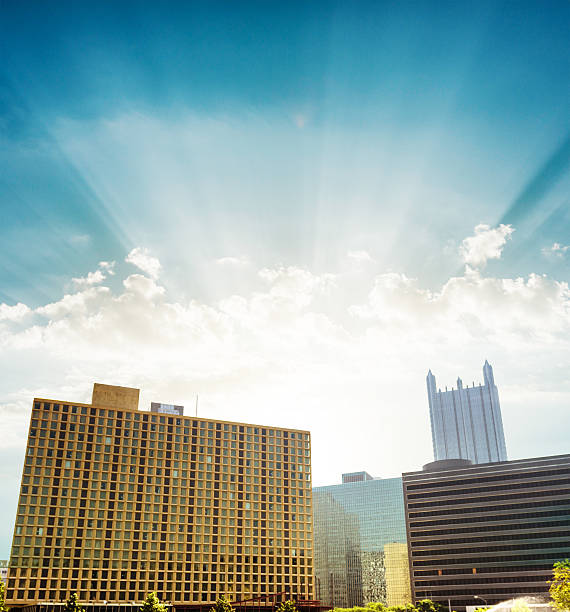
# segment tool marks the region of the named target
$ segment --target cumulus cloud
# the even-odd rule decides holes
[[[563,245],[559,243],[555,242],[552,246],[548,247],[544,247],[542,250],[542,254],[547,257],[553,257],[563,259],[567,254],[570,250],[570,245]]]
[[[114,275],[115,273],[114,269],[115,265],[115,261],[103,261],[99,262],[99,269],[106,271],[105,272],[110,275]]]
[[[164,294],[165,292],[164,287],[157,285],[154,279],[138,274],[133,274],[126,278],[123,282],[124,287],[127,289],[128,293],[140,295],[147,300],[151,300]]]
[[[86,277],[73,278],[72,281],[77,287],[88,286],[98,284],[104,281],[107,276],[99,269],[93,272],[89,272]]]
[[[346,253],[348,257],[358,262],[374,262],[374,260],[368,252],[364,250],[350,250]]]
[[[51,323],[68,316],[74,316],[83,315],[97,308],[99,304],[99,298],[109,293],[108,287],[91,287],[78,292],[64,295],[60,300],[39,307],[34,310],[34,313],[47,318]]]
[[[492,362],[499,387],[509,448],[514,457],[561,452],[568,439],[559,433],[570,429],[567,357],[570,350],[570,293],[568,284],[536,273],[520,278],[496,278],[472,269],[435,287],[424,287],[421,282],[400,272],[350,271],[323,273],[295,266],[269,266],[259,270],[252,290],[228,293],[214,302],[171,294],[150,272],[130,274],[112,289],[102,284],[83,287],[41,307],[0,305],[0,364],[5,382],[0,400],[0,419],[10,415],[14,435],[0,444],[24,447],[30,404],[34,396],[88,401],[93,380],[142,388],[141,407],[147,408],[152,400],[190,404],[199,392],[202,416],[303,428],[313,431],[313,469],[315,485],[336,482],[341,471],[367,468],[380,477],[416,469],[431,458],[429,422],[424,379],[429,367],[442,382],[478,376],[485,357]],[[538,407],[557,418],[539,419],[543,431],[527,426]],[[368,289],[355,298],[355,277]],[[347,453],[331,455],[330,448],[345,446]],[[354,446],[346,447],[346,439],[359,440]]]
[[[353,316],[370,320],[376,320],[394,328],[407,330],[414,329],[418,336],[442,331],[466,342],[485,340],[491,343],[523,344],[532,339],[555,344],[561,338],[567,340],[570,333],[570,291],[567,283],[555,281],[544,275],[531,274],[525,278],[486,278],[476,272],[449,279],[437,292],[419,287],[416,279],[411,279],[402,274],[392,273],[379,275],[376,279],[367,303],[353,306],[349,309]]]
[[[10,306],[4,303],[0,304],[0,321],[17,321],[23,318],[27,314],[32,310],[26,305],[22,303],[17,303],[16,305]]]
[[[101,261],[98,265],[98,269],[87,274],[87,276],[83,277],[72,278],[72,283],[78,288],[84,288],[102,283],[107,277],[107,275],[114,275],[114,271],[115,261]]]
[[[157,279],[161,270],[161,265],[159,260],[155,257],[151,255],[149,249],[141,247],[136,247],[130,251],[125,260],[128,264],[129,262],[147,274],[152,278]]]
[[[496,228],[492,228],[488,225],[484,224],[480,224],[475,227],[475,234],[464,239],[459,250],[461,256],[466,265],[476,268],[483,268],[489,259],[499,259],[506,243],[510,238],[515,229],[510,225],[501,224]]]

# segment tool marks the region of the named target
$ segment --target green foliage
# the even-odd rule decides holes
[[[64,612],[84,612],[84,611],[79,602],[77,593],[73,593],[70,597],[65,603]]]
[[[553,567],[553,579],[550,583],[550,588],[549,590],[552,601],[554,607],[560,610],[570,610],[570,560],[566,558],[566,560],[555,563]]]
[[[6,588],[4,583],[0,578],[0,612],[7,612],[8,609],[5,604],[5,590]]]
[[[438,607],[432,600],[427,599],[423,599],[416,603],[415,607],[418,612],[439,612]]]
[[[297,612],[295,605],[291,600],[287,600],[287,601],[281,603],[277,609],[277,612]]]
[[[167,612],[167,606],[161,603],[156,593],[151,591],[147,596],[143,604],[140,609],[141,612]]]
[[[434,602],[428,599],[420,600],[416,605],[408,604],[389,607],[380,602],[369,603],[364,607],[342,608],[335,608],[332,612],[448,612],[447,606]]]
[[[214,606],[210,610],[210,612],[234,612],[234,609],[231,604],[229,600],[222,594],[217,600]]]
[[[370,610],[373,612],[386,612],[388,609],[386,605],[380,602],[374,602],[366,605],[366,610]]]

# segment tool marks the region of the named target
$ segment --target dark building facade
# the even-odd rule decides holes
[[[480,597],[490,605],[519,596],[546,596],[554,562],[570,557],[570,455],[473,465],[466,460],[434,462],[423,467],[424,471],[403,474],[403,481],[413,601],[427,598],[446,604],[450,600],[453,609],[464,610],[466,606],[482,604]]]

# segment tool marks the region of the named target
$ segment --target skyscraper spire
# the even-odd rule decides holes
[[[483,368],[484,386],[463,387],[461,378],[457,377],[457,389],[436,391],[436,380],[430,368],[426,377],[434,453],[435,459],[469,459],[475,463],[484,463],[507,460],[506,448],[497,388],[495,384],[492,366],[486,360]]]
[[[494,378],[492,366],[489,364],[487,360],[486,359],[483,367],[484,381],[484,382],[486,386],[493,386],[494,384]]]

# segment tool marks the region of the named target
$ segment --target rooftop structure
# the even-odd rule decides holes
[[[344,484],[354,482],[361,482],[371,480],[373,480],[373,477],[365,471],[360,472],[346,473],[342,474],[342,483]]]

